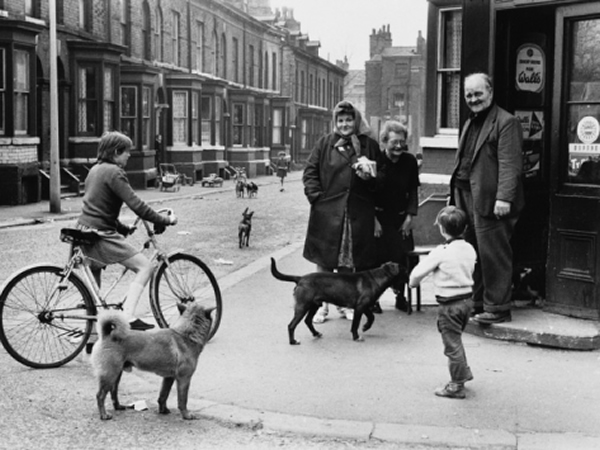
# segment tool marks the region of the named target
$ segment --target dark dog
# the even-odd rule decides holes
[[[188,393],[192,376],[196,369],[198,358],[204,347],[212,325],[211,313],[213,309],[204,309],[199,303],[191,302],[185,306],[181,305],[182,315],[171,328],[148,331],[131,330],[128,322],[122,312],[114,311],[100,314],[97,326],[99,331],[99,341],[94,345],[91,357],[92,365],[99,383],[99,389],[96,396],[101,420],[108,420],[113,417],[107,413],[104,405],[106,396],[110,392],[115,411],[129,408],[120,404],[118,397],[118,388],[123,370],[130,371],[132,367],[155,373],[163,378],[158,401],[158,410],[161,415],[170,413],[166,403],[173,383],[177,381],[178,407],[184,420],[196,418],[187,410]]]
[[[239,248],[249,245],[249,239],[252,225],[251,224],[252,217],[254,213],[254,211],[248,212],[248,206],[242,214],[243,218],[238,227]]]
[[[321,333],[317,332],[312,322],[314,316],[324,301],[340,306],[354,308],[354,316],[351,327],[351,332],[354,340],[358,341],[362,340],[358,333],[358,328],[363,314],[367,316],[367,321],[363,327],[363,331],[370,329],[375,317],[372,311],[373,305],[381,295],[402,274],[406,279],[406,272],[402,273],[398,264],[389,262],[378,268],[366,271],[351,273],[316,272],[301,276],[297,276],[282,274],[277,270],[275,260],[271,257],[271,271],[274,277],[283,281],[290,281],[296,283],[294,291],[295,303],[294,316],[288,326],[289,343],[293,346],[300,343],[294,339],[295,329],[304,316],[304,321],[314,337],[322,337]]]
[[[249,198],[256,197],[256,196],[258,192],[258,185],[255,183],[251,181],[246,184],[246,188],[247,192]]]

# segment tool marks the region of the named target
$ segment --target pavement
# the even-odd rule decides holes
[[[454,400],[435,397],[432,392],[447,381],[448,371],[440,337],[436,329],[436,310],[427,282],[423,287],[423,309],[410,315],[394,309],[394,296],[388,291],[380,298],[384,313],[376,316],[374,327],[364,334],[364,343],[351,340],[350,323],[332,309],[329,320],[318,326],[324,337],[315,340],[302,322],[295,331],[300,346],[289,346],[286,327],[293,314],[293,284],[274,280],[269,269],[269,258],[274,256],[281,272],[300,275],[314,269],[302,256],[302,243],[294,243],[218,280],[225,300],[222,327],[204,351],[190,391],[190,408],[203,416],[270,431],[322,436],[368,442],[379,440],[405,446],[448,448],[537,450],[560,449],[600,449],[600,391],[597,387],[600,363],[598,323],[549,314],[527,305],[516,305],[511,323],[484,328],[470,324],[463,340],[475,379],[467,385],[467,399]],[[0,208],[0,228],[71,219],[79,214],[82,198],[61,199],[61,213],[49,213],[49,202]],[[122,384],[127,395],[145,399],[152,409],[158,383],[155,375],[137,371],[126,375]],[[183,186],[179,192],[139,191],[140,197],[151,204],[177,198],[207,195],[220,189],[195,186]],[[285,184],[300,182],[301,172],[291,172]],[[279,182],[273,176],[254,179],[259,185]],[[421,176],[422,182],[444,182],[444,178]],[[232,184],[225,182],[223,189],[230,190]]]

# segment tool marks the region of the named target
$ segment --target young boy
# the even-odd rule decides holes
[[[438,213],[436,223],[446,242],[436,248],[413,269],[409,278],[409,287],[416,287],[427,275],[432,274],[432,278],[436,299],[439,304],[437,325],[444,345],[444,353],[448,358],[451,381],[442,388],[436,390],[434,394],[441,397],[465,399],[464,383],[474,378],[468,365],[462,341],[462,333],[468,322],[473,305],[472,300],[473,272],[476,260],[476,253],[472,245],[468,243],[461,237],[467,225],[467,217],[465,212],[454,206],[447,206]]]

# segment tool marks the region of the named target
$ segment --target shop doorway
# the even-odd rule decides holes
[[[550,218],[549,249],[547,271],[547,306],[549,310],[576,317],[599,320],[600,316],[600,290],[598,284],[600,277],[600,242],[598,233],[600,225],[600,48],[597,43],[600,32],[600,1],[561,7],[556,10],[553,96],[552,105],[552,121],[555,125],[552,129],[550,187]]]

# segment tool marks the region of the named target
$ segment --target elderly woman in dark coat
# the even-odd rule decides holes
[[[304,257],[317,265],[317,271],[358,271],[372,268],[377,264],[375,246],[375,171],[370,170],[380,154],[379,144],[366,134],[366,126],[363,122],[361,114],[350,102],[342,101],[336,105],[333,115],[334,131],[320,139],[316,144],[308,160],[303,176],[305,194],[311,205],[310,216],[304,250]],[[323,322],[328,310],[326,303],[315,317],[315,323]],[[340,311],[351,321],[353,310]]]

